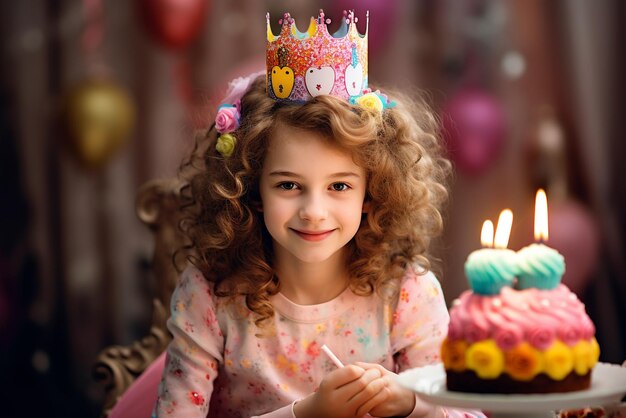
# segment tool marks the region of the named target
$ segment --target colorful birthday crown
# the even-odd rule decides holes
[[[331,20],[326,18],[321,9],[317,19],[312,17],[307,32],[300,32],[291,16],[287,12],[279,22],[282,26],[280,34],[275,36],[270,27],[270,16],[267,12],[267,43],[266,52],[267,74],[267,89],[269,96],[275,99],[301,102],[323,94],[332,95],[347,100],[353,100],[364,93],[368,85],[368,39],[369,11],[366,15],[366,32],[361,36],[356,27],[357,19],[352,11],[344,13],[340,27],[333,35],[329,34],[327,26]]]

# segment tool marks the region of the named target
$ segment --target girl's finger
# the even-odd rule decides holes
[[[327,375],[322,383],[328,388],[334,390],[352,382],[362,377],[365,372],[364,368],[354,365],[349,365],[342,368],[335,370]]]
[[[364,390],[374,381],[381,378],[380,371],[372,369],[365,371],[359,378],[352,381],[336,389],[336,393],[338,397],[344,399],[348,402],[351,402],[352,398]]]
[[[360,417],[364,415],[379,405],[383,403],[389,398],[390,394],[389,389],[384,385],[380,390],[367,400],[359,406],[355,415]]]
[[[364,369],[365,370],[373,369],[377,369],[383,374],[392,373],[379,364],[371,363],[359,362],[355,362],[354,365]]]

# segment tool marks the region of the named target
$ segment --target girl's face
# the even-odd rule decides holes
[[[280,126],[275,130],[264,162],[260,180],[260,193],[265,224],[273,240],[275,257],[278,263],[285,262],[319,263],[334,258],[339,260],[344,248],[357,232],[364,209],[364,199],[366,191],[366,175],[364,170],[355,164],[350,155],[328,144],[326,140],[314,132]]]

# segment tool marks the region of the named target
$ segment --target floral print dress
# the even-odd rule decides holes
[[[276,313],[273,324],[260,336],[242,297],[233,303],[214,295],[211,285],[195,267],[185,269],[173,295],[168,326],[174,337],[168,348],[167,359],[153,415],[159,418],[176,417],[249,417],[262,415],[269,417],[292,417],[292,403],[314,392],[322,378],[336,367],[320,349],[326,343],[345,365],[358,361],[377,363],[394,372],[438,362],[440,346],[446,334],[449,317],[439,283],[432,273],[418,275],[408,268],[396,300],[389,304],[375,294],[367,297],[358,296],[348,289],[331,301],[316,305],[297,305],[279,293],[270,299]]]

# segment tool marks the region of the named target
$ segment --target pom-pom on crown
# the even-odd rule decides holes
[[[298,30],[294,20],[287,12],[279,22],[282,26],[280,34],[276,37],[271,30],[269,13],[267,13],[267,40],[266,53],[267,75],[267,89],[269,96],[275,99],[302,102],[323,94],[331,95],[350,101],[368,91],[368,52],[367,29],[369,22],[369,11],[366,15],[366,32],[362,36],[356,28],[357,19],[353,11],[348,12],[344,11],[340,27],[332,36],[328,31],[329,20],[321,9],[319,16],[311,19],[308,29],[304,33]]]

